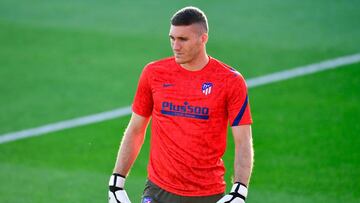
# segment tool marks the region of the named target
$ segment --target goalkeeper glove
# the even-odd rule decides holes
[[[247,191],[248,193],[247,187],[243,184],[239,182],[235,182],[230,192],[230,193],[221,198],[217,203],[245,203],[245,200],[247,196]]]
[[[131,203],[124,188],[125,181],[125,177],[119,174],[115,173],[113,173],[110,179],[109,184],[109,193],[108,191],[109,199],[109,203]]]

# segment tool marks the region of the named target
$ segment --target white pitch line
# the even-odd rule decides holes
[[[31,137],[43,135],[48,133],[62,130],[86,125],[103,121],[112,119],[131,114],[131,106],[116,109],[105,112],[77,118],[63,121],[42,126],[34,128],[22,130],[20,131],[7,133],[0,136],[0,144],[1,144]],[[247,84],[249,88],[263,85],[285,80],[322,71],[342,67],[346,65],[352,64],[360,62],[360,53],[352,55],[337,58],[323,61],[321,62],[299,67],[266,75],[254,78],[247,80]]]
[[[314,73],[327,70],[341,67],[345,65],[353,64],[359,62],[360,62],[360,53],[352,55],[337,58],[323,61],[318,63],[310,64],[305,66],[295,67],[295,68],[282,71],[262,76],[254,78],[247,80],[247,83],[248,87],[254,87],[272,83],[293,78]]]
[[[109,111],[91,115],[77,118],[63,121],[42,126],[34,128],[4,134],[0,136],[0,144],[14,141],[30,137],[40,136],[41,135],[62,130],[81,126],[99,122],[116,118],[122,116],[127,115],[131,113],[131,107],[124,107]]]

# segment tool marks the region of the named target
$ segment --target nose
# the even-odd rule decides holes
[[[177,51],[181,49],[181,45],[179,41],[178,40],[174,40],[173,43],[173,50]]]

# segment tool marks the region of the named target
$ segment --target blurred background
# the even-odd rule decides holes
[[[235,68],[248,79],[321,61],[360,52],[360,1],[354,0],[283,1],[277,0],[259,1],[255,0],[229,1],[166,1],[58,0],[0,0],[0,135],[78,117],[129,106],[132,101],[141,69],[149,62],[172,55],[168,37],[170,17],[180,8],[191,5],[199,7],[207,14],[210,30],[209,34],[208,53]],[[360,62],[339,68],[249,89],[250,102],[254,121],[253,134],[255,153],[255,164],[247,203],[308,202],[360,202],[360,105]],[[8,203],[37,202],[106,202],[108,180],[112,172],[120,140],[130,116],[122,117],[98,123],[51,133],[41,136],[0,144],[0,202]],[[139,202],[145,181],[150,132],[126,183],[126,188],[132,202]],[[228,148],[224,158],[227,167],[226,180],[230,187],[234,152],[232,138],[229,133]]]

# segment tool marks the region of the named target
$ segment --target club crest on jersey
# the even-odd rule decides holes
[[[202,93],[206,95],[212,94],[211,93],[211,89],[212,91],[213,84],[209,82],[205,82],[207,83],[203,83],[202,86]]]
[[[152,198],[150,197],[144,197],[143,202],[141,203],[152,203]]]

